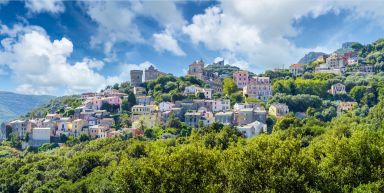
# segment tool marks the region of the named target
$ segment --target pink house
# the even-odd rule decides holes
[[[243,71],[239,70],[241,71],[237,71],[233,73],[233,78],[238,88],[242,88],[246,86],[247,86],[249,77],[249,75],[247,71]]]
[[[244,95],[248,95],[248,97],[253,98],[259,99],[265,101],[267,101],[272,95],[272,88],[271,84],[270,79],[269,77],[252,77],[249,81],[248,85],[243,88],[243,93]]]
[[[111,97],[102,98],[94,97],[92,100],[92,106],[94,110],[100,110],[103,103],[107,103],[111,105],[121,105],[122,101],[122,99],[118,96],[109,96]]]

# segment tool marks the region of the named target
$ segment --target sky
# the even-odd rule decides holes
[[[125,1],[70,1],[36,0],[18,1],[0,0],[0,90],[28,94],[47,94],[56,96],[74,94],[90,91],[98,91],[106,86],[130,80],[130,69],[144,69],[152,65],[164,72],[180,76],[185,75],[189,64],[200,58],[209,64],[218,59],[224,59],[225,63],[236,66],[259,74],[266,70],[289,65],[296,62],[310,51],[319,51],[329,53],[340,47],[343,42],[354,41],[367,44],[384,37],[384,1],[336,0],[260,0],[188,1],[167,1],[163,0],[143,1],[139,0]]]

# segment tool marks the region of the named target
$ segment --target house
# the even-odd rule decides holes
[[[144,131],[141,130],[137,128],[123,128],[121,133],[125,133],[132,134],[132,137],[137,137],[144,136]]]
[[[46,143],[50,143],[51,133],[51,128],[47,127],[43,128],[41,128],[35,127],[37,128],[33,128],[32,131],[31,139],[29,141],[30,146],[35,147],[41,146],[42,144]]]
[[[62,133],[67,135],[70,130],[71,130],[72,126],[72,122],[71,118],[67,117],[62,117],[64,118],[60,118],[57,122],[57,135],[63,134]]]
[[[249,138],[255,135],[257,135],[261,133],[266,133],[267,131],[267,125],[258,121],[255,121],[253,122],[243,126],[238,126],[237,128],[245,137]]]
[[[186,112],[184,116],[185,118],[185,123],[189,125],[190,126],[194,127],[198,127],[199,125],[199,121],[202,121],[202,113],[200,112],[187,112],[187,114]]]
[[[85,99],[90,98],[96,96],[96,93],[90,92],[86,92],[88,93],[82,93],[80,97],[82,100],[87,100]]]
[[[12,129],[12,133],[16,133],[17,134],[19,138],[24,139],[27,133],[27,128],[28,120],[15,120],[10,122],[9,123],[9,127],[10,125]]]
[[[61,114],[54,113],[56,114],[47,114],[45,118],[45,119],[52,120],[57,120],[61,118]]]
[[[249,79],[248,85],[243,88],[243,95],[252,98],[261,99],[259,100],[267,101],[272,95],[272,88],[271,84],[270,79],[269,77],[251,77],[253,78]]]
[[[357,65],[358,63],[358,57],[350,57],[349,59],[348,57],[347,64],[350,65]]]
[[[251,108],[243,108],[245,109],[240,109],[238,113],[236,115],[236,121],[237,125],[245,125],[251,123],[255,121],[253,111],[255,109]]]
[[[254,119],[254,120],[264,123],[266,123],[267,117],[267,113],[264,107],[255,107],[253,111]]]
[[[170,102],[160,102],[159,105],[159,110],[160,112],[171,111],[172,109],[175,105],[174,103]]]
[[[134,94],[137,98],[137,96],[141,96],[146,95],[146,89],[143,87],[139,87],[135,86],[133,89]]]
[[[346,69],[345,67],[347,63],[347,59],[346,61],[341,55],[340,57],[337,53],[333,53],[328,57],[326,59],[326,63],[322,64],[321,64],[315,68],[315,72],[318,73],[328,73],[341,74],[345,73]]]
[[[215,118],[213,113],[208,111],[209,112],[202,112],[202,121],[204,126],[206,126],[212,124],[214,121],[215,123]]]
[[[134,105],[131,110],[132,114],[137,115],[147,115],[151,114],[156,111],[157,111],[157,106],[155,105]]]
[[[346,93],[345,89],[346,89],[345,85],[341,84],[342,83],[339,83],[332,85],[330,90],[328,92],[333,95],[344,93]]]
[[[337,113],[339,116],[342,112],[351,110],[353,109],[358,105],[357,102],[340,102],[338,105],[337,109]]]
[[[112,127],[115,122],[113,118],[102,118],[104,119],[100,119],[99,124],[100,125],[110,127],[108,128]]]
[[[287,115],[289,113],[289,109],[287,105],[286,104],[278,103],[274,103],[270,105],[268,113],[273,116],[277,117],[281,117]]]
[[[215,114],[215,121],[219,123],[221,123],[227,125],[233,125],[234,119],[234,113],[229,111],[225,112],[219,112]]]
[[[89,127],[89,134],[90,134],[92,138],[106,138],[107,136],[107,132],[109,129],[109,127],[100,125],[94,125]]]
[[[197,91],[202,89],[202,88],[196,85],[193,85],[185,87],[184,92],[185,95],[194,94],[196,94]]]
[[[153,100],[154,99],[150,96],[137,96],[136,99],[136,101],[138,105],[148,105],[152,104]]]
[[[212,104],[212,110],[213,112],[226,111],[230,110],[230,100],[228,99],[222,99],[220,100],[214,100]]]
[[[91,99],[92,105],[92,109],[95,110],[101,110],[102,105],[105,103],[115,106],[120,106],[122,102],[122,98],[121,100],[120,96],[110,96],[108,97],[94,97]]]
[[[199,88],[195,90],[195,94],[197,97],[199,93],[203,93],[204,94],[204,98],[207,99],[212,99],[212,92],[213,90],[209,88]]]
[[[243,88],[248,85],[249,77],[248,71],[239,70],[239,71],[234,72],[233,75],[233,79],[238,88]]]
[[[72,128],[71,133],[75,135],[76,136],[81,133],[84,132],[83,129],[84,126],[86,126],[86,121],[82,119],[75,119],[77,120],[73,120],[72,123]]]
[[[303,74],[305,69],[304,70],[304,66],[300,64],[294,64],[290,65],[289,69],[290,73],[294,75],[295,76],[299,76]]]
[[[235,103],[233,107],[234,111],[238,112],[240,109],[249,108],[255,108],[260,107],[262,106],[258,103],[250,102],[252,103]]]

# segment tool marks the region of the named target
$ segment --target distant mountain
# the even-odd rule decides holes
[[[320,56],[325,55],[325,53],[319,52],[310,52],[307,54],[302,58],[298,61],[298,64],[309,64],[311,62],[315,60]]]
[[[51,99],[55,98],[54,96],[44,95],[26,95],[0,91],[0,123],[24,115],[33,109],[38,107],[49,102]]]

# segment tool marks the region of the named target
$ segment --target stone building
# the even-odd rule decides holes
[[[148,81],[157,79],[159,76],[167,74],[160,71],[157,69],[155,69],[152,65],[147,69],[145,71],[145,81]]]
[[[188,75],[191,76],[192,76],[199,79],[203,79],[204,71],[204,65],[205,65],[202,59],[198,60],[197,60],[193,62],[193,63],[189,65]]]
[[[281,117],[287,115],[289,113],[289,109],[287,105],[282,103],[273,103],[269,108],[269,115],[272,115],[276,117]]]
[[[131,84],[134,86],[140,86],[138,85],[142,84],[143,74],[143,70],[131,70],[130,72],[131,80]]]

